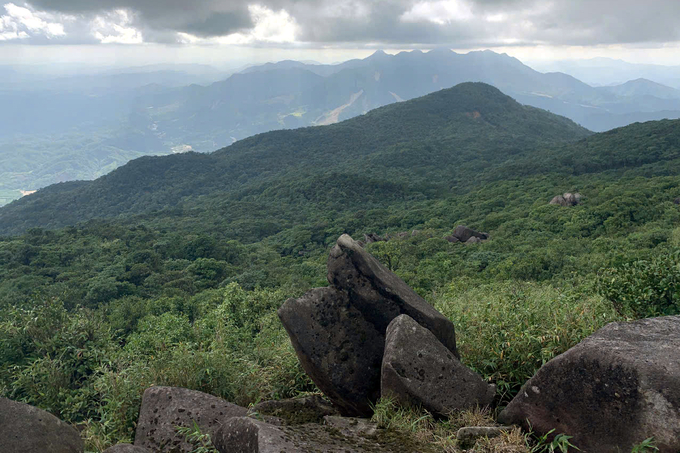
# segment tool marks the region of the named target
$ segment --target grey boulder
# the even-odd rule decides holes
[[[381,373],[381,396],[393,398],[402,404],[420,406],[433,413],[444,416],[454,411],[492,405],[495,395],[495,386],[487,384],[479,375],[465,366],[428,330],[406,315],[401,315],[393,320],[388,327]]]
[[[303,368],[323,393],[339,408],[342,413],[351,415],[372,413],[370,404],[378,399],[380,368],[384,342],[383,334],[364,318],[357,308],[350,304],[349,296],[344,292],[331,288],[316,288],[298,299],[290,299],[278,310],[278,314],[289,336]]]
[[[563,195],[559,195],[554,197],[549,204],[553,205],[557,205],[567,207],[571,207],[575,206],[579,204],[581,200],[581,195],[578,193],[564,193]]]
[[[104,451],[104,453],[152,453],[151,451],[145,448],[139,447],[129,444],[118,444],[112,447],[111,447]]]
[[[330,253],[328,261],[328,280],[331,286],[348,294],[351,303],[376,330],[383,335],[392,319],[402,314],[407,314],[434,333],[437,338],[457,357],[455,330],[453,324],[416,293],[401,279],[382,265],[347,234],[340,237]]]
[[[247,415],[247,409],[228,402],[220,398],[201,392],[182,388],[157,386],[147,389],[144,393],[137,426],[134,445],[156,451],[180,453],[190,452],[195,448],[185,441],[184,437],[177,433],[176,427],[193,427],[195,421],[203,433],[214,434],[217,429],[226,418],[243,416]]]
[[[468,242],[472,238],[476,238],[482,241],[489,239],[489,235],[490,234],[476,231],[464,225],[458,225],[454,230],[451,236],[458,239],[461,242]],[[448,242],[454,242],[453,240]]]
[[[35,407],[0,397],[0,451],[16,453],[82,453],[84,449],[83,443],[77,430],[49,413]]]
[[[680,453],[680,315],[642,320],[629,323],[611,323],[566,352],[547,363],[525,385],[500,416],[501,423],[519,424],[542,435],[553,429],[555,434],[562,433],[572,436],[571,442],[583,452],[592,453],[628,452],[635,445],[652,436],[660,453]]]

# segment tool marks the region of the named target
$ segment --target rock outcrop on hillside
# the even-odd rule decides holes
[[[32,406],[0,397],[0,451],[4,452],[29,453],[82,453],[84,449],[83,443],[77,430],[47,412]]]
[[[573,436],[571,442],[586,453],[628,452],[635,445],[652,436],[660,453],[680,453],[680,316],[671,316],[626,323],[613,323],[606,326],[571,349],[547,363],[523,387],[517,396],[500,415],[500,422],[518,424],[542,434],[553,431]]]
[[[445,238],[448,241],[454,243],[460,242],[469,244],[482,242],[489,239],[490,237],[489,233],[479,232],[474,230],[464,225],[459,225],[454,229],[453,233]]]
[[[182,388],[157,386],[147,389],[144,393],[137,425],[134,445],[154,451],[171,451],[175,453],[189,453],[194,449],[176,430],[176,426],[193,427],[195,421],[203,433],[214,435],[219,426],[228,418],[233,417],[246,416],[247,409],[228,402],[220,398],[201,392]]]
[[[553,205],[557,205],[567,207],[571,207],[575,206],[579,204],[581,200],[581,194],[577,193],[563,193],[565,194],[556,196],[551,200],[549,204]]]
[[[280,308],[278,314],[290,337],[299,359],[306,372],[332,402],[338,406],[344,415],[371,415],[371,405],[380,397],[380,371],[384,349],[384,337],[389,323],[397,316],[406,313],[433,332],[453,355],[457,355],[455,340],[455,330],[453,324],[419,296],[400,279],[384,267],[348,235],[342,235],[331,252],[328,261],[328,280],[331,286],[312,290],[299,299],[290,299]]]
[[[423,330],[417,334],[428,340],[429,353],[450,357],[446,371],[428,375],[423,389],[438,389],[436,381],[445,376],[447,385],[451,386],[439,399],[428,397],[427,391],[419,392],[411,388],[409,402],[427,407],[442,415],[451,410],[490,404],[494,393],[481,379],[459,362],[453,324],[347,235],[342,235],[331,251],[328,260],[328,279],[330,287],[313,289],[300,298],[287,300],[279,310],[278,314],[290,337],[303,368],[322,391],[341,411],[343,415],[372,415],[372,406],[381,395],[381,369],[385,371],[385,335],[394,319],[403,315]],[[398,357],[395,348],[390,349],[389,363],[398,366],[406,361],[413,361],[412,356]]]
[[[489,385],[477,374],[465,366],[448,350],[437,339],[431,332],[420,325],[407,315],[401,315],[392,321],[387,330],[381,373],[381,395],[393,398],[403,405],[421,406],[432,413],[445,416],[457,410],[488,406],[493,402],[496,392],[495,386]]]

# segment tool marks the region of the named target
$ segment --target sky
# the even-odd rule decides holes
[[[639,63],[680,64],[680,0],[302,0],[33,0],[29,2],[0,0],[0,64],[45,64],[134,65],[164,63],[196,63],[235,67],[246,63],[287,59],[310,60],[328,63],[364,57],[378,49],[393,51],[445,47],[460,51],[488,49],[507,53],[524,61],[543,61],[608,57]]]

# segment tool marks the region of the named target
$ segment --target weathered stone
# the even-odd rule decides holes
[[[325,416],[339,415],[338,409],[318,395],[313,395],[304,397],[272,401],[267,401],[259,403],[249,409],[249,414],[256,414],[264,416],[272,416],[283,420],[285,424],[296,425],[317,422],[321,422]]]
[[[455,243],[460,242],[460,239],[457,237],[452,235],[448,235],[450,236],[445,237],[446,240],[451,243]]]
[[[243,416],[247,415],[247,409],[228,402],[222,399],[202,392],[181,388],[157,386],[147,389],[144,393],[137,426],[134,445],[154,451],[177,453],[191,452],[193,448],[176,430],[176,426],[187,427],[193,427],[195,421],[203,432],[213,435],[217,428],[226,418]]]
[[[388,433],[376,433],[370,436],[348,432],[344,433],[334,426],[315,424],[276,427],[250,418],[231,418],[221,427],[213,438],[213,444],[220,453],[356,453],[432,453],[440,451],[412,439],[392,436]]]
[[[11,453],[82,453],[84,449],[83,443],[77,430],[49,413],[35,407],[0,397],[0,451]]]
[[[477,406],[489,406],[495,397],[495,386],[487,384],[480,376],[465,366],[428,330],[406,315],[401,315],[393,320],[387,330],[381,377],[381,393],[383,397],[392,397],[401,403],[422,407],[433,413],[445,416],[456,410],[468,409]]]
[[[383,266],[372,256],[363,249],[349,235],[342,235],[338,240],[336,245],[331,251],[328,262],[328,281],[334,287],[347,293],[352,304],[380,334],[384,335],[388,325],[394,318],[402,314],[407,314],[432,332],[454,355],[458,355],[456,348],[455,331],[453,324],[416,293],[402,280]]]
[[[632,446],[652,436],[660,453],[676,453],[680,451],[680,316],[674,316],[643,320],[629,323],[613,323],[606,326],[571,349],[547,363],[524,386],[500,417],[502,423],[520,424],[540,434],[545,434],[552,430],[572,436],[571,442],[586,453],[629,452]]]
[[[483,241],[479,238],[474,236],[470,238],[464,243],[469,244],[480,243]]]
[[[151,451],[145,448],[140,447],[129,444],[118,444],[112,447],[111,447],[104,451],[104,453],[152,453]]]
[[[575,206],[579,204],[581,200],[581,195],[578,193],[564,193],[563,195],[559,195],[554,197],[550,202],[551,205],[557,205],[566,207],[570,207]]]
[[[486,240],[490,237],[488,233],[478,232],[474,230],[463,225],[459,225],[453,230],[452,236],[458,238],[458,240],[465,243],[469,241],[473,237],[477,238],[481,241]]]
[[[375,436],[378,430],[377,424],[372,422],[368,419],[350,417],[326,416],[324,418],[326,425],[336,429],[346,436]]]
[[[318,288],[312,290],[300,298],[288,300],[278,311],[278,315],[289,335],[298,357],[306,372],[324,394],[338,407],[343,414],[352,415],[367,415],[371,413],[370,404],[378,399],[381,359],[384,346],[384,334],[377,330],[375,326],[365,320],[361,313],[350,303],[349,296],[344,292],[331,288]]]
[[[458,443],[458,446],[465,449],[473,447],[478,439],[486,437],[489,438],[497,437],[505,432],[510,431],[512,427],[503,426],[495,427],[482,427],[476,426],[474,427],[466,427],[460,428],[457,432],[456,438]]]

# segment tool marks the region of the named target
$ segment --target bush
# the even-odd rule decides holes
[[[648,260],[638,260],[631,263],[627,263],[601,271],[598,279],[597,286],[599,293],[611,303],[618,313],[626,317],[641,318],[680,314],[680,249]]]

